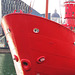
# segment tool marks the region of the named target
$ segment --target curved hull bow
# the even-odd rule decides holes
[[[6,35],[7,40],[11,51],[12,57],[15,58],[14,62],[17,75],[75,75],[75,33],[74,33],[66,28],[60,25],[59,24],[46,19],[39,17],[27,14],[16,13],[14,14],[10,14],[6,16],[3,17],[2,22],[2,26],[4,31]]]

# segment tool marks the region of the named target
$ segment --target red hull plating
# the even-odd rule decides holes
[[[68,29],[54,22],[50,21],[50,20],[35,16],[27,14],[14,13],[16,14],[10,14],[6,16],[3,17],[2,24],[3,29],[6,35],[8,42],[12,55],[13,58],[15,54],[16,63],[15,61],[16,64],[21,63],[21,67],[23,72],[21,73],[24,75],[75,75],[75,45],[75,33],[74,33]],[[10,32],[7,36],[8,30],[9,28]],[[43,58],[45,59],[42,59],[42,64],[39,59],[40,59]],[[18,70],[16,70],[17,74],[19,75],[21,74],[18,74]],[[12,45],[13,46],[16,47],[13,49]],[[11,46],[10,44],[13,42],[13,43]],[[37,32],[37,33],[34,32],[38,31]],[[13,52],[14,49],[15,52]]]

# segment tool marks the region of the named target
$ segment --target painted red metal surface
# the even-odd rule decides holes
[[[54,22],[47,19],[46,19],[39,17],[28,14],[18,13],[13,13],[15,14],[10,14],[6,16],[3,17],[2,22],[2,26],[5,33],[6,35],[8,31],[8,27],[10,29],[10,33],[7,35],[6,36],[6,37],[9,42],[8,42],[12,55],[13,58],[13,55],[17,55],[19,61],[15,64],[21,63],[20,67],[21,67],[23,72],[20,72],[23,74],[18,73],[19,71],[18,72],[19,67],[16,72],[17,72],[18,75],[75,75],[75,43],[74,45],[75,41],[75,33],[74,33],[68,29],[64,27],[59,24]],[[39,64],[37,63],[37,59],[42,56],[43,56],[45,57],[45,61],[43,63]],[[27,63],[22,64],[23,59],[24,61],[29,60],[26,62],[30,63],[30,65],[27,69],[29,68],[30,69],[26,71],[25,68],[26,70],[26,66],[24,66],[24,64],[26,65]],[[16,67],[18,67],[17,65]]]

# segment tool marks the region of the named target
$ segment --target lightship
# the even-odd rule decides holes
[[[46,18],[44,18],[29,14],[25,14],[21,12],[19,13],[15,13],[9,14],[3,17],[2,22],[2,27],[6,36],[8,44],[9,45],[12,56],[14,63],[17,75],[75,75],[75,33],[73,32],[74,28],[75,16],[75,2],[72,0],[70,0],[65,2],[65,15],[66,23],[63,25],[61,25],[57,23],[47,19],[47,15],[46,14]],[[48,4],[48,0],[47,0],[47,4]],[[46,9],[46,13],[48,12]],[[72,30],[71,28],[72,26]]]

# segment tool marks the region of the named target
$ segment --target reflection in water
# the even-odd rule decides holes
[[[0,75],[16,75],[15,69],[14,66],[12,59],[11,54],[0,54]]]

